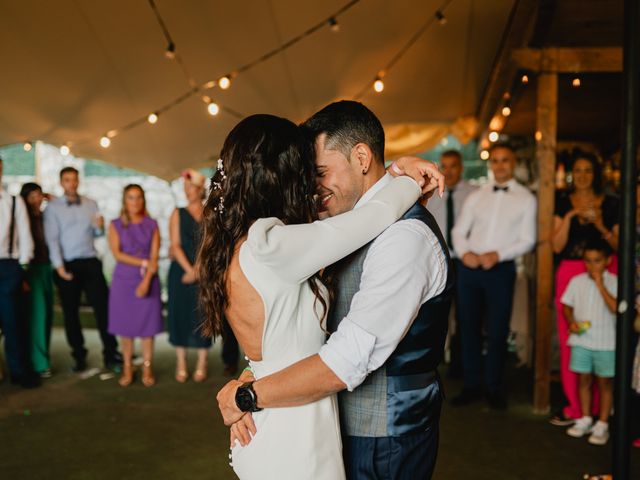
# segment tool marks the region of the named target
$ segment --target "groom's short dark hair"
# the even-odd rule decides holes
[[[321,134],[326,134],[326,147],[340,151],[349,159],[352,148],[359,143],[364,143],[370,147],[375,158],[384,165],[384,157],[385,139],[382,124],[375,114],[360,102],[343,100],[329,104],[305,121],[302,126],[307,130],[314,140]]]

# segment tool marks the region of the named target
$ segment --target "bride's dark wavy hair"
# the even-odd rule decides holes
[[[222,333],[224,311],[229,306],[226,285],[226,273],[238,244],[247,234],[252,223],[261,218],[276,217],[286,224],[298,224],[312,222],[318,218],[317,209],[314,199],[316,174],[313,141],[304,129],[285,119],[270,115],[261,114],[248,117],[238,123],[226,138],[220,155],[223,162],[225,178],[219,169],[214,175],[203,211],[203,239],[198,252],[196,267],[200,289],[200,303],[204,317],[201,330],[204,335],[214,337]],[[310,287],[326,313],[328,306],[320,292],[322,281],[318,274],[309,279]]]

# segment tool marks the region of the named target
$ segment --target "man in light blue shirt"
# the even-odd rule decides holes
[[[51,201],[44,212],[44,223],[45,235],[54,269],[54,281],[57,285],[63,308],[66,336],[76,363],[73,370],[78,372],[86,369],[86,351],[79,316],[80,295],[83,290],[94,311],[97,325],[103,345],[103,355],[104,363],[107,368],[112,368],[121,363],[122,357],[118,351],[116,338],[108,333],[108,287],[102,271],[102,264],[97,255],[94,245],[94,237],[104,234],[104,222],[99,213],[96,202],[78,194],[78,171],[72,167],[66,167],[60,171],[60,180],[65,195]]]

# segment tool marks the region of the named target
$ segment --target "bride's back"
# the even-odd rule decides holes
[[[263,331],[264,323],[264,304],[260,295],[250,283],[240,267],[239,255],[240,247],[246,239],[243,239],[241,244],[235,250],[227,271],[226,282],[228,305],[225,314],[234,333],[245,354],[253,361],[262,361],[262,336],[255,333]]]

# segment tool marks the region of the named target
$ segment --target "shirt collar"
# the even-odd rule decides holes
[[[390,183],[393,178],[391,174],[387,173],[382,177],[372,186],[365,192],[353,208],[356,209],[362,206],[368,202],[374,195],[384,187]]]
[[[510,180],[502,184],[498,184],[498,183],[494,181],[492,182],[492,186],[507,187],[509,187],[509,189],[512,189],[515,185],[518,182],[514,179],[516,178],[511,178]]]
[[[75,200],[70,200],[65,194],[64,199],[66,206],[71,206],[75,205],[80,206],[82,202],[81,201],[81,197],[79,194]]]

